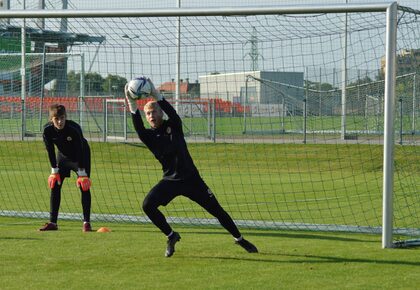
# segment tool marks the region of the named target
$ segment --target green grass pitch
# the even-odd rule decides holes
[[[418,249],[396,250],[382,250],[380,235],[262,230],[242,228],[243,234],[258,246],[260,254],[249,254],[234,244],[232,238],[221,227],[191,226],[175,225],[182,237],[175,254],[171,259],[164,258],[165,238],[153,225],[93,221],[93,227],[107,226],[113,229],[111,233],[81,233],[81,221],[59,221],[60,231],[43,233],[36,231],[46,220],[0,217],[0,289],[162,289],[170,287],[176,289],[361,289],[380,288],[415,289],[420,283],[418,272]],[[263,219],[324,221],[338,224],[350,215],[362,223],[367,221],[380,224],[381,196],[370,191],[380,189],[382,149],[379,145],[255,144],[190,144],[190,150],[203,176],[215,191],[222,204],[235,219]],[[108,213],[142,215],[140,207],[145,194],[161,175],[159,165],[147,149],[137,144],[101,143],[92,142],[93,180],[93,213]],[[0,142],[0,176],[3,183],[0,188],[1,210],[49,211],[49,193],[46,181],[49,171],[46,153],[41,142],[15,142]],[[396,166],[402,175],[411,177],[397,181],[397,188],[417,184],[419,158],[417,146],[396,147]],[[80,196],[75,187],[75,177],[65,181],[61,211],[80,213]],[[180,198],[167,207],[172,216],[208,217],[188,200]],[[350,179],[362,193],[355,200],[350,196],[341,202],[342,208],[334,208],[328,194],[342,186],[344,192],[350,184]],[[308,204],[304,211],[297,211],[299,198],[284,194],[291,191],[295,194],[310,185],[305,197],[311,201],[310,191],[325,192],[324,199]],[[327,172],[330,181],[340,177],[343,183],[313,182],[325,177],[318,172]],[[407,191],[402,200],[416,199],[416,195]],[[268,159],[277,165],[272,168],[262,167]],[[353,207],[346,207],[345,201],[352,203]],[[266,180],[268,185],[256,183]],[[274,201],[266,201],[271,194]],[[339,158],[331,152],[338,152]]]
[[[190,151],[202,175],[222,204],[232,215],[235,219],[250,220],[271,220],[338,224],[345,223],[345,217],[354,216],[354,224],[371,225],[379,225],[380,221],[381,198],[379,184],[381,169],[381,148],[377,146],[362,146],[354,149],[350,146],[287,144],[189,144]],[[140,208],[144,196],[161,177],[160,165],[147,148],[141,145],[116,143],[100,143],[92,142],[92,191],[93,199],[92,212],[99,214],[113,214],[142,215]],[[0,179],[4,180],[4,186],[0,188],[3,210],[34,211],[49,211],[49,191],[46,181],[50,168],[46,152],[41,142],[15,142],[0,142],[0,156],[4,162],[1,166]],[[64,180],[61,212],[80,213],[80,195],[75,185],[75,177]],[[180,217],[208,218],[209,216],[187,199],[178,198],[166,208],[171,216]],[[372,208],[366,209],[360,200],[365,200]],[[19,193],[14,196],[11,192]],[[337,152],[331,155],[332,150]]]
[[[60,222],[60,230],[56,232],[38,232],[37,228],[42,224],[39,220],[1,217],[0,222],[0,289],[192,289],[412,289],[416,289],[420,283],[418,249],[414,248],[402,250],[380,249],[380,237],[376,235],[250,230],[245,230],[243,234],[259,247],[260,254],[249,254],[234,244],[230,236],[221,228],[191,227],[177,227],[183,237],[176,247],[176,252],[172,258],[164,258],[165,237],[150,225],[96,223],[93,227],[108,226],[113,231],[109,233],[81,233],[81,222],[66,221]]]
[[[367,226],[377,226],[381,225],[382,195],[382,149],[381,145],[255,144],[197,144],[189,144],[191,153],[202,175],[222,204],[235,219],[298,222],[308,222],[316,224],[347,224]],[[140,208],[145,195],[161,176],[160,165],[143,145],[135,144],[91,142],[92,156],[92,213],[101,214],[143,215]],[[41,142],[14,142],[0,142],[0,179],[3,183],[0,188],[1,210],[34,211],[45,212],[49,210],[49,190],[46,181],[50,168],[46,152]],[[417,146],[403,146],[396,149],[396,163],[403,177],[409,175],[409,179],[396,180],[396,188],[404,188],[405,192],[401,199],[395,199],[396,203],[416,203],[417,196],[411,187],[420,184],[418,166],[420,159]],[[179,217],[208,218],[210,217],[197,206],[185,198],[178,198],[166,208],[170,216]],[[75,176],[65,180],[63,188],[61,212],[80,213],[80,194],[75,185]],[[416,217],[405,216],[405,220],[413,219],[414,224]]]

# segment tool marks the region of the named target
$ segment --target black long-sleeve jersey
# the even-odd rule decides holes
[[[159,128],[145,129],[139,110],[138,110],[132,116],[134,126],[141,141],[146,145],[156,158],[161,163],[163,172],[163,179],[170,180],[184,180],[195,177],[199,177],[199,172],[194,164],[187,147],[184,137],[181,118],[178,115],[173,107],[164,99],[157,102],[161,108],[168,116],[168,120],[164,120],[162,124]]]
[[[85,159],[86,151],[90,149],[86,139],[84,138],[81,127],[75,122],[71,120],[66,120],[65,125],[63,129],[59,130],[55,128],[52,122],[47,123],[44,127],[43,135],[43,139],[46,149],[48,153],[49,160],[52,168],[57,167],[57,161],[55,153],[54,145],[56,145],[59,152],[74,162],[78,162],[79,168],[85,168],[86,157]]]

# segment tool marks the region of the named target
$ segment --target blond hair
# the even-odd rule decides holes
[[[157,102],[157,101],[152,100],[154,101],[150,101],[145,104],[143,110],[145,111],[149,109],[154,109],[160,112],[162,112],[162,110],[158,103]]]

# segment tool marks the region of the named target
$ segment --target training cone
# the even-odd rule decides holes
[[[102,233],[108,232],[112,232],[111,231],[109,228],[105,227],[101,227],[96,231]]]

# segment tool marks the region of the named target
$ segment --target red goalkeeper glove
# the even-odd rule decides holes
[[[88,191],[90,189],[91,185],[91,181],[89,177],[87,175],[84,169],[79,169],[77,173],[78,175],[78,177],[76,183],[77,187],[81,188],[83,192],[84,191]]]
[[[61,185],[61,177],[59,173],[58,172],[58,168],[52,168],[52,170],[50,176],[48,178],[48,184],[51,189],[53,189],[54,188],[56,183],[59,185]]]

